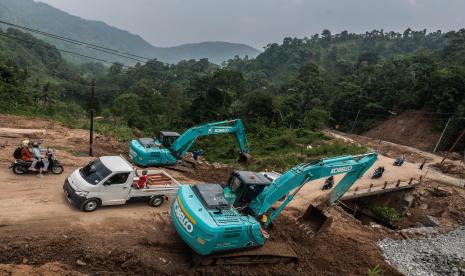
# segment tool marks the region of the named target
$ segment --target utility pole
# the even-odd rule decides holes
[[[441,162],[441,166],[444,163],[449,154],[453,151],[455,147],[459,142],[465,134],[465,127],[459,136],[449,150],[446,154]]]
[[[436,152],[441,141],[451,120],[451,117],[449,117],[447,122],[441,134],[433,151],[434,154]]]
[[[353,132],[355,128],[356,124],[357,123],[360,112],[360,108],[358,111],[355,119],[350,133],[354,133]]]
[[[93,141],[94,115],[94,95],[95,85],[95,81],[96,80],[92,79],[91,88],[90,108],[90,127],[89,132],[90,130],[89,145],[89,156],[93,157]]]

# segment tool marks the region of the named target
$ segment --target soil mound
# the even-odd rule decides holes
[[[64,275],[69,276],[79,276],[86,275],[69,269],[71,268],[56,262],[48,263],[41,266],[21,265],[12,265],[0,264],[0,275],[6,275],[17,276],[24,275],[45,276],[60,276]]]
[[[458,178],[465,179],[465,166],[463,165],[459,165],[455,163],[447,161],[443,163],[444,164],[438,163],[432,164],[431,166],[437,169],[443,173],[446,174],[453,176]]]
[[[424,112],[406,112],[387,120],[386,120],[363,135],[376,139],[380,139],[403,145],[411,146],[420,149],[427,151],[432,151],[441,133],[436,132],[433,128],[431,121],[429,120]]]

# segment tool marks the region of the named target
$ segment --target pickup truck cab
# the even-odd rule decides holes
[[[139,189],[136,184],[142,172],[141,170],[135,170],[131,164],[121,156],[103,156],[92,161],[84,167],[77,169],[65,180],[63,188],[66,197],[69,202],[87,213],[96,210],[99,206],[114,205],[122,205],[129,201],[137,201],[146,200],[151,206],[156,207],[160,206],[164,201],[168,199],[168,195],[175,195],[180,185],[176,180],[163,170],[148,170],[148,179],[150,180],[145,188]]]

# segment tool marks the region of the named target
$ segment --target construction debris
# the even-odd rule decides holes
[[[443,275],[465,275],[465,226],[462,226],[446,234],[426,239],[418,239],[398,240],[386,239],[378,243],[379,247],[382,249],[382,253],[385,258],[401,272],[407,275],[418,276]]]

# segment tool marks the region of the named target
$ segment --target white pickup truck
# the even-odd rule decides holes
[[[63,188],[66,197],[69,202],[87,213],[96,210],[99,206],[114,205],[122,205],[129,201],[136,201],[147,200],[150,206],[157,207],[161,205],[164,201],[168,199],[168,195],[175,195],[180,185],[176,180],[163,170],[148,170],[147,176],[149,180],[145,188],[139,189],[136,184],[143,170],[135,170],[131,164],[121,156],[103,156],[92,161],[84,167],[77,169],[65,180]]]

